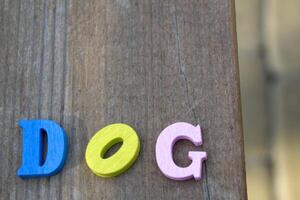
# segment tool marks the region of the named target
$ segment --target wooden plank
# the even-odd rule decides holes
[[[246,194],[239,86],[234,8],[233,0],[193,1],[130,1],[126,0],[106,1],[53,0],[47,1],[23,0],[1,0],[0,65],[1,99],[0,105],[1,145],[0,157],[1,161],[0,189],[2,199],[92,199],[96,198],[103,199],[246,199]],[[21,162],[21,132],[17,125],[17,121],[22,118],[43,118],[52,119],[60,123],[68,133],[70,146],[66,164],[62,172],[50,178],[23,180],[16,176],[16,172]],[[95,132],[107,124],[118,122],[127,123],[135,128],[141,139],[141,153],[133,167],[120,176],[110,179],[97,178],[88,168],[84,159],[85,148],[89,140]],[[157,167],[154,154],[156,138],[162,129],[176,121],[184,121],[202,126],[204,143],[201,148],[196,148],[188,142],[179,142],[175,148],[175,161],[183,166],[188,165],[187,152],[194,149],[201,149],[207,152],[209,159],[205,162],[202,181],[175,182],[164,177]]]

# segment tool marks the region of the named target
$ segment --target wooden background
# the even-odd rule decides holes
[[[131,0],[0,0],[0,7],[0,137],[0,185],[1,199],[203,199],[246,199],[246,190],[238,71],[234,5],[234,0],[147,0],[143,1]],[[21,161],[21,131],[17,123],[22,118],[35,118],[52,119],[60,123],[67,131],[70,146],[66,164],[61,173],[49,178],[22,180],[15,175]],[[109,179],[97,178],[88,168],[84,159],[85,148],[89,140],[95,132],[107,124],[117,122],[127,123],[135,128],[141,139],[141,152],[136,162],[128,171],[117,177]],[[188,166],[187,152],[191,150],[204,150],[209,155],[203,170],[203,179],[197,182],[193,180],[182,182],[172,181],[163,176],[155,162],[155,143],[158,135],[164,127],[178,121],[184,121],[202,126],[204,143],[200,148],[196,148],[189,142],[179,142],[175,149],[175,161],[182,166]]]

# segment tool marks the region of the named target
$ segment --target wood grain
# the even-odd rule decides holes
[[[0,149],[0,191],[1,199],[212,199],[246,199],[245,174],[238,71],[234,7],[234,0],[202,0],[162,1],[114,0],[110,1],[98,0],[0,0],[0,128],[1,132]],[[65,128],[70,141],[69,152],[65,167],[61,173],[49,178],[22,180],[15,175],[21,161],[21,131],[16,122],[23,118],[39,118],[56,120]],[[178,121],[185,121],[194,125],[201,124],[204,143],[200,149],[207,152],[208,159],[205,163],[202,180],[198,182],[194,181],[178,182],[170,180],[162,175],[155,162],[155,143],[158,135],[164,127]],[[126,173],[111,179],[103,179],[96,176],[88,169],[84,159],[86,145],[94,133],[109,123],[127,123],[137,131],[141,140],[141,152],[136,162]],[[188,142],[180,142],[175,145],[175,161],[182,166],[188,165],[187,152],[191,150],[200,150]]]

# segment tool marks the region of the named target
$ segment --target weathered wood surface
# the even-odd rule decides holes
[[[0,93],[0,161],[0,185],[1,199],[212,199],[246,199],[246,194],[239,86],[239,79],[235,25],[234,4],[233,0],[204,0],[162,1],[114,0],[110,1],[96,0],[92,1],[70,0],[0,0]],[[57,120],[68,132],[70,146],[66,164],[62,172],[50,178],[23,180],[17,177],[16,173],[21,161],[21,131],[17,124],[20,118],[41,118]],[[142,141],[141,153],[135,164],[125,173],[115,178],[107,179],[96,177],[88,168],[84,159],[85,148],[92,135],[103,126],[117,122],[128,123],[136,129]],[[202,149],[208,152],[208,159],[205,163],[202,180],[181,182],[172,181],[163,176],[156,165],[154,152],[156,139],[160,131],[168,125],[178,121],[184,121],[202,126],[204,143],[201,148],[195,148],[188,142],[179,142],[176,146],[175,153],[176,161],[182,165],[188,165],[187,152],[194,149]]]

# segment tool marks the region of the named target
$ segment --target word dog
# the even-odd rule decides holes
[[[20,120],[19,125],[22,129],[22,164],[18,170],[17,175],[22,178],[27,178],[49,176],[59,173],[63,167],[67,157],[68,147],[68,140],[67,135],[63,128],[55,122],[50,120]],[[139,155],[140,147],[140,140],[137,133],[133,128],[126,124],[117,123],[108,125],[98,131],[90,140],[86,148],[85,157],[87,165],[94,174],[101,177],[111,177],[116,176],[126,171],[135,161]],[[177,122],[165,128],[159,135],[156,142],[155,154],[157,164],[162,173],[167,177],[174,180],[185,180],[193,178],[196,180],[201,180],[202,162],[208,158],[206,152],[200,151],[191,151],[187,154],[192,163],[186,167],[181,167],[175,164],[172,154],[174,144],[179,140],[189,140],[196,146],[202,145],[202,137],[201,130],[199,125],[195,126],[185,122]],[[121,142],[122,144],[118,151],[109,157],[105,157],[106,152],[113,146]]]

